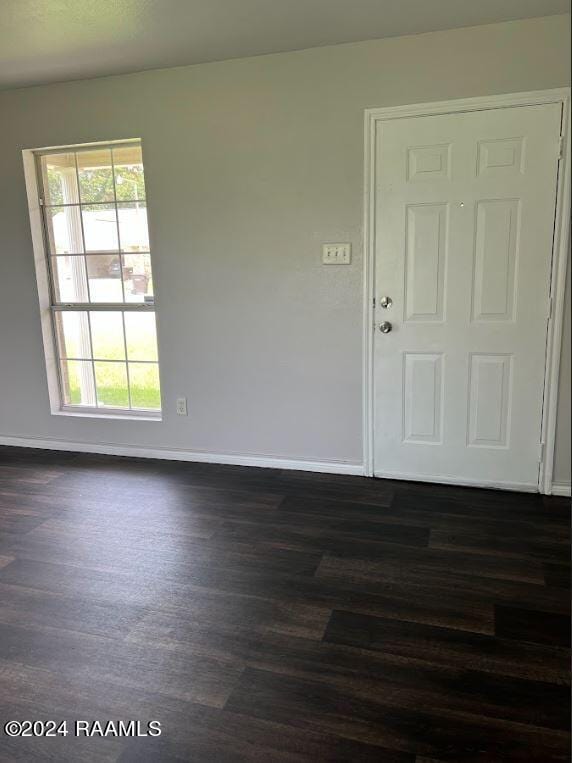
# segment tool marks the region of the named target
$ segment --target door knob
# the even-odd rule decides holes
[[[384,321],[380,323],[379,328],[380,331],[385,334],[389,333],[392,329],[392,325],[389,321]]]

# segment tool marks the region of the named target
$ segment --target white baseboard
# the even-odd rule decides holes
[[[64,451],[92,453],[141,458],[148,458],[205,463],[246,466],[362,476],[365,474],[363,464],[340,461],[317,461],[289,459],[272,456],[245,454],[226,454],[178,449],[154,448],[131,445],[119,445],[108,443],[90,443],[30,437],[20,437],[8,435],[0,435],[0,445]]]
[[[571,482],[554,483],[553,481],[551,491],[551,495],[556,496],[571,497]]]
[[[538,491],[538,485],[529,483],[518,483],[498,481],[476,480],[469,480],[451,475],[420,475],[396,472],[376,471],[374,476],[380,478],[407,481],[424,482],[436,484],[453,485],[461,487],[471,487],[489,489],[497,489],[532,493]]]

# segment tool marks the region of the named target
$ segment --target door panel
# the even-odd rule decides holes
[[[444,321],[444,280],[446,260],[447,222],[448,204],[422,204],[408,206],[406,210],[406,221],[405,268],[406,278],[404,298],[405,302],[405,317],[407,321]]]
[[[389,320],[393,330],[385,335],[375,330],[374,359],[375,475],[419,479],[441,479],[465,483],[534,488],[537,484],[551,257],[561,112],[559,103],[390,120],[377,124],[375,177],[376,325]],[[383,295],[392,299],[390,308],[380,306]]]
[[[441,443],[442,429],[443,356],[439,353],[435,354],[423,353],[403,353],[404,375],[403,405],[404,419],[404,442],[415,443]]]
[[[514,320],[514,313],[518,248],[517,240],[520,227],[520,200],[516,199],[479,200],[476,206],[474,274],[472,294],[473,320],[477,321],[486,320]]]
[[[507,354],[490,355],[479,353],[471,354],[469,368],[468,423],[468,445],[480,447],[508,447],[509,420],[512,407],[512,356]]]

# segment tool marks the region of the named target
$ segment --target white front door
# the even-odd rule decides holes
[[[547,324],[561,116],[560,103],[388,120],[377,123],[375,177],[374,455],[376,476],[536,489],[538,478]],[[379,331],[383,321],[392,325],[389,334]]]

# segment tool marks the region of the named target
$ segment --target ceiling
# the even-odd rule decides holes
[[[0,0],[0,88],[8,88],[265,54],[339,43],[417,33],[569,12],[571,0]]]

